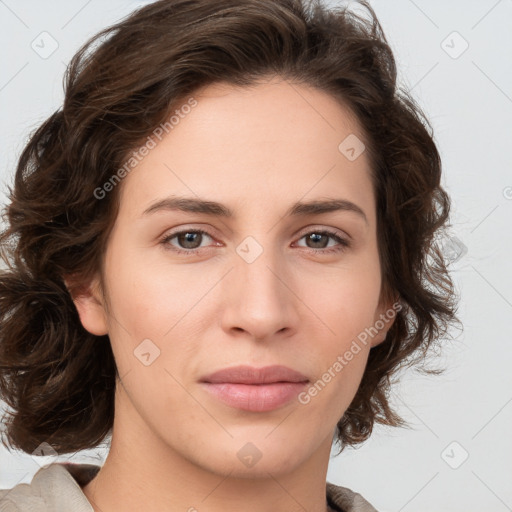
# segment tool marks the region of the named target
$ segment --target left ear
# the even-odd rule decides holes
[[[393,324],[398,312],[402,309],[398,294],[394,298],[386,300],[381,300],[375,314],[373,326],[379,332],[372,338],[371,347],[376,346],[385,341],[387,333]]]

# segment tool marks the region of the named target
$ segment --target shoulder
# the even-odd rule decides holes
[[[50,512],[56,510],[72,510],[76,512],[94,512],[81,488],[86,483],[99,471],[100,466],[89,464],[53,463],[38,470],[30,483],[17,484],[13,489],[0,489],[0,512]]]
[[[373,506],[358,493],[348,488],[340,486],[327,482],[326,484],[327,496],[328,502],[342,512],[379,512]]]

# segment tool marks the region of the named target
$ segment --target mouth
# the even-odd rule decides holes
[[[257,368],[249,366],[240,366],[222,369],[200,380],[201,384],[210,395],[227,405],[237,409],[255,412],[264,412],[274,410],[291,402],[309,382],[308,378],[301,373],[281,365],[275,365],[262,368]]]

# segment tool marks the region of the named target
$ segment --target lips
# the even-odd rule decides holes
[[[257,368],[246,365],[222,369],[202,379],[201,382],[216,383],[226,383],[249,384],[257,385],[260,384],[268,384],[280,382],[292,382],[294,383],[307,382],[308,378],[302,374],[285,366],[277,365],[269,366],[262,368]]]
[[[200,380],[203,388],[210,396],[231,407],[236,409],[260,413],[270,411],[291,403],[310,381],[302,374],[285,366],[275,365],[262,368],[257,368],[249,366],[239,366],[220,370]]]

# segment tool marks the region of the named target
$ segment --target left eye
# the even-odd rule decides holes
[[[214,238],[209,233],[203,230],[198,229],[196,230],[187,230],[174,233],[162,238],[161,243],[167,248],[178,253],[190,254],[194,254],[200,249],[201,242],[205,235],[210,238]],[[325,253],[336,252],[341,251],[350,246],[349,241],[340,237],[337,233],[324,230],[314,230],[302,235],[299,240],[306,239],[306,243],[313,243],[314,247],[306,247],[306,249],[316,253],[320,252]],[[326,248],[329,239],[335,240],[339,245]],[[170,241],[176,238],[180,247],[177,247]]]
[[[328,231],[312,231],[299,238],[301,239],[305,238],[307,242],[311,242],[314,244],[320,244],[322,247],[308,247],[308,249],[324,249],[325,245],[322,240],[331,239],[336,241],[339,245],[338,247],[334,247],[322,252],[328,252],[341,250],[349,246],[349,242],[341,237],[336,233]]]

